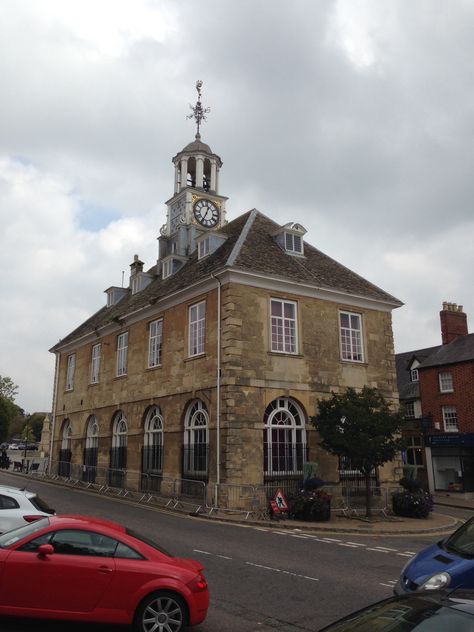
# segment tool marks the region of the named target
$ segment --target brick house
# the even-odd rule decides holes
[[[53,468],[66,475],[76,466],[87,480],[105,478],[110,485],[142,488],[166,478],[224,485],[248,485],[281,484],[301,479],[304,461],[318,462],[320,477],[337,484],[340,477],[338,460],[322,451],[308,418],[316,412],[316,399],[349,387],[373,386],[394,403],[398,401],[390,312],[402,303],[304,241],[305,228],[294,220],[281,225],[254,209],[227,223],[225,198],[219,191],[220,158],[199,136],[174,157],[174,195],[168,200],[166,222],[160,232],[158,261],[146,271],[137,254],[134,258],[127,287],[108,287],[106,305],[50,349],[56,356],[52,442]],[[394,464],[388,464],[379,472],[380,482],[394,480]]]
[[[403,353],[396,356],[398,387],[407,422],[406,436],[409,442],[405,461],[420,468],[420,478],[427,481],[431,490],[474,493],[474,334],[468,334],[467,317],[461,306],[445,302],[440,313],[442,345]]]

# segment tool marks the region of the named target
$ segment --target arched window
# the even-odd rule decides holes
[[[205,405],[201,400],[197,399],[189,403],[185,418],[183,472],[184,478],[207,481],[208,475],[208,454],[209,446],[208,442],[209,422],[209,416]]]
[[[123,412],[119,411],[114,417],[113,427],[112,444],[112,448],[116,448],[127,447],[128,439],[128,427],[127,420]]]
[[[59,453],[58,475],[70,478],[72,452],[71,448],[72,444],[72,427],[69,419],[65,419],[63,424],[61,438],[61,447]]]
[[[296,402],[290,398],[277,398],[267,406],[264,416],[265,427],[264,432],[264,472],[267,479],[280,476],[299,476],[303,474],[303,465],[306,455],[306,437],[304,412]]]
[[[86,442],[84,450],[82,480],[85,482],[91,483],[95,482],[96,476],[96,471],[98,459],[98,446],[99,428],[97,420],[95,416],[91,415],[88,420],[86,428]]]
[[[66,450],[71,451],[71,443],[72,429],[71,424],[69,418],[64,421],[62,432],[62,437],[61,450]]]
[[[92,414],[89,418],[86,431],[86,449],[91,449],[98,448],[98,444],[99,428],[97,420],[95,416]]]
[[[143,467],[142,468],[144,473],[155,474],[161,474],[163,467],[163,418],[159,407],[153,406],[147,412],[145,420],[144,431]]]
[[[108,479],[109,486],[124,488],[126,480],[127,456],[128,434],[128,425],[126,417],[122,411],[119,411],[114,415],[112,429],[112,445],[110,453],[110,467]]]

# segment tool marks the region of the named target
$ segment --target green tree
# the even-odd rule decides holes
[[[12,421],[15,417],[17,413],[17,407],[13,404],[11,400],[1,395],[0,396],[0,442],[4,441],[9,437],[10,433],[10,425]]]
[[[18,386],[14,383],[10,377],[4,377],[0,376],[0,396],[5,398],[13,402],[14,402],[16,395],[18,391]]]
[[[350,459],[352,466],[360,471],[365,478],[366,500],[366,516],[371,517],[370,488],[371,474],[375,468],[393,459],[397,453],[405,446],[400,436],[402,424],[402,416],[397,412],[393,412],[390,403],[374,388],[365,386],[360,393],[353,388],[349,388],[342,394],[331,393],[331,398],[318,400],[318,414],[310,419],[322,438],[321,446],[332,454]]]
[[[46,413],[37,412],[30,415],[25,423],[31,428],[32,433],[33,437],[32,441],[40,441],[43,424],[44,420],[46,416]]]

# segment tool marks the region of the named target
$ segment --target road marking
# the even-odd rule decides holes
[[[217,557],[224,559],[231,560],[234,558],[226,556],[225,555],[221,555],[217,554]]]
[[[380,582],[380,586],[381,585],[385,587],[393,588],[393,585],[392,584],[388,584]]]
[[[395,555],[407,557],[412,557],[412,554],[410,553],[398,553]]]
[[[248,561],[244,563],[254,567],[281,573],[305,579],[312,581],[320,581],[320,579],[309,576],[299,574],[288,571],[254,563]]]
[[[195,552],[207,555],[212,555],[214,554],[209,552],[196,549],[193,549],[193,552]]]
[[[351,548],[359,548],[357,547],[359,546],[348,543],[342,543],[342,542],[337,544],[340,546]]]
[[[338,539],[324,537],[323,540],[324,541],[335,542],[339,542],[342,540]]]
[[[409,551],[404,551],[405,554],[414,555],[417,553]]]
[[[398,550],[388,547],[381,546],[377,546],[376,549],[378,549],[391,552],[395,552]]]
[[[389,553],[389,551],[387,550],[375,548],[370,548],[368,546],[366,550],[371,551],[373,551],[383,553]]]
[[[255,567],[260,568],[277,572],[282,572],[280,571],[282,570],[271,567],[250,562],[247,561],[246,564]]]
[[[302,535],[290,534],[290,537],[304,539],[306,540],[307,538],[308,540],[307,536]]]
[[[353,542],[349,542],[347,543],[355,546],[364,547],[366,546],[366,544]]]

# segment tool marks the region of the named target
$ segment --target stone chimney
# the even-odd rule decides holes
[[[440,312],[442,343],[443,345],[451,342],[457,338],[468,334],[467,320],[467,316],[463,311],[463,306],[444,301],[443,304],[443,308]]]
[[[140,260],[138,255],[134,255],[134,260],[132,264],[130,264],[131,272],[131,276],[134,276],[139,273],[143,271],[144,262],[140,261]]]

